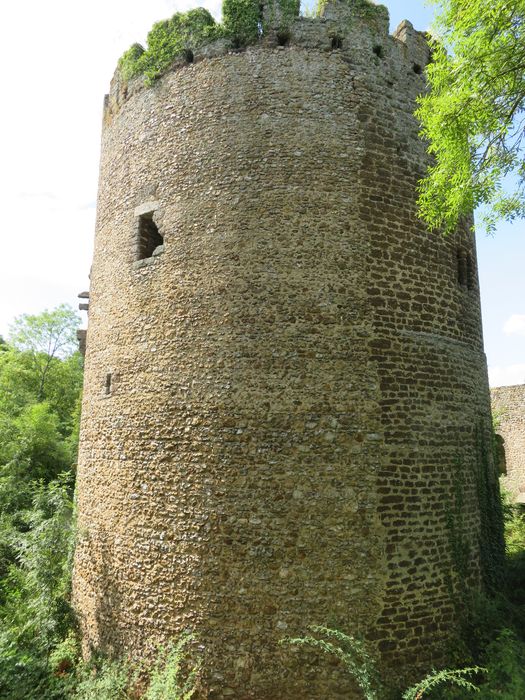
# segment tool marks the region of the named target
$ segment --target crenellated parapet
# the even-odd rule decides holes
[[[409,89],[413,89],[413,74],[420,76],[420,82],[415,83],[417,92],[422,90],[424,69],[430,60],[430,52],[426,33],[415,30],[409,21],[404,20],[391,36],[389,32],[389,15],[386,7],[363,0],[329,0],[322,6],[318,18],[300,17],[298,5],[292,0],[261,4],[261,27],[259,36],[250,43],[240,46],[234,37],[222,36],[203,43],[175,57],[167,72],[184,70],[197,63],[218,58],[233,53],[247,51],[255,55],[261,50],[291,48],[331,52],[336,50],[339,57],[359,69],[381,71],[402,82],[405,76],[409,78]],[[142,74],[130,80],[123,77],[121,69],[117,67],[111,83],[110,93],[105,98],[105,119],[111,118],[125,101],[141,90],[148,86],[148,80]]]

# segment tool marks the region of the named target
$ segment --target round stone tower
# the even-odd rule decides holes
[[[338,666],[277,644],[284,637],[304,634],[309,624],[323,624],[367,639],[388,682],[394,685],[441,662],[454,630],[458,587],[479,587],[483,573],[484,525],[479,493],[495,493],[496,480],[489,451],[490,405],[482,340],[475,248],[469,225],[450,238],[428,233],[416,215],[416,186],[429,163],[413,112],[430,54],[424,37],[405,21],[391,37],[385,8],[333,2],[319,19],[297,18],[285,36],[271,31],[253,47],[233,52],[223,40],[193,53],[192,63],[176,66],[149,88],[139,78],[125,85],[116,73],[105,109],[78,473],[78,542],[74,575],[74,596],[87,648],[147,657],[156,644],[191,630],[203,661],[200,698],[295,700],[354,697],[353,685]]]

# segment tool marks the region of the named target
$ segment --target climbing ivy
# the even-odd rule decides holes
[[[224,30],[226,35],[231,38],[235,46],[240,46],[249,44],[255,42],[259,37],[262,27],[262,17],[261,8],[258,0],[223,0],[222,9]]]
[[[341,0],[352,9],[354,15],[360,17],[365,20],[374,20],[385,13],[386,8],[384,6],[375,4],[369,0]],[[318,0],[316,7],[315,15],[319,17],[322,13],[329,0]]]
[[[144,47],[138,43],[134,43],[121,57],[118,64],[122,77],[126,80],[128,80],[138,73],[139,60],[145,52]]]
[[[488,591],[493,592],[500,590],[504,579],[505,563],[504,520],[499,486],[498,475],[493,463],[493,453],[492,449],[493,441],[492,435],[488,437],[481,420],[476,429],[477,467],[477,477],[476,482],[481,524],[480,546],[481,568],[485,586]]]
[[[459,605],[464,603],[467,591],[467,581],[469,572],[470,550],[465,537],[465,525],[464,521],[465,503],[463,478],[464,468],[462,459],[458,456],[454,461],[454,468],[452,472],[452,493],[453,499],[446,512],[446,518],[451,556],[456,576],[456,586],[459,596]],[[454,601],[455,597],[453,582],[451,578],[448,582],[450,596]]]
[[[207,42],[217,38],[222,35],[222,27],[216,23],[211,14],[205,8],[197,8],[184,13],[175,13],[171,18],[154,24],[147,37],[147,50],[138,44],[134,44],[120,59],[119,66],[123,79],[128,80],[137,75],[144,74],[148,83],[152,82],[164,72],[176,59],[191,55],[192,51]]]
[[[299,15],[300,9],[300,0],[274,0],[270,5],[270,13],[266,20],[270,25],[274,27],[280,32],[287,32],[294,20]]]
[[[476,455],[474,476],[480,519],[479,551],[482,578],[485,590],[489,593],[495,593],[501,590],[504,578],[505,558],[504,523],[498,477],[492,458],[492,440],[484,426],[484,422],[481,418],[475,429],[475,439]],[[447,513],[447,522],[452,561],[456,572],[460,598],[464,598],[466,593],[465,581],[468,575],[469,561],[470,556],[464,534],[465,529],[464,518],[465,507],[464,488],[465,470],[463,460],[457,457],[453,474],[453,500]]]
[[[176,13],[169,19],[156,23],[147,36],[147,49],[136,43],[121,56],[118,64],[122,78],[127,81],[138,75],[144,75],[148,84],[153,82],[179,58],[190,57],[195,49],[205,44],[222,37],[229,39],[233,48],[239,48],[257,42],[268,28],[264,26],[262,7],[259,0],[223,0],[222,10],[223,18],[222,24],[216,23],[211,14],[204,8],[197,8],[184,13]],[[300,0],[273,0],[267,22],[280,31],[287,30],[293,21],[299,14]]]

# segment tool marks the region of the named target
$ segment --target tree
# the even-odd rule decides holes
[[[79,324],[79,318],[75,312],[70,306],[63,304],[51,311],[46,310],[38,315],[25,314],[16,318],[10,329],[10,342],[15,348],[28,354],[38,377],[38,388],[37,392],[38,400],[43,398],[46,380],[51,367],[55,358],[62,358],[73,352],[77,344],[76,331]]]
[[[13,329],[13,342],[0,353],[0,603],[2,594],[1,580],[7,568],[14,562],[16,533],[26,529],[25,520],[37,484],[47,484],[64,472],[70,472],[75,458],[78,435],[79,401],[82,383],[82,364],[79,352],[75,351],[74,330],[77,324],[76,315],[69,307],[60,307],[52,312],[46,311],[40,316],[21,316],[15,323]]]
[[[427,178],[420,183],[420,215],[431,228],[441,228],[446,232],[452,231],[463,216],[468,216],[478,205],[483,205],[483,220],[489,231],[493,231],[497,220],[504,219],[510,221],[525,216],[525,164],[524,160],[525,96],[525,0],[430,0],[442,9],[436,20],[437,38],[431,39],[433,59],[426,71],[431,91],[420,99],[417,115],[422,124],[422,133],[429,141],[429,151],[436,158]]]

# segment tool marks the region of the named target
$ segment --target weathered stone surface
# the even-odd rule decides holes
[[[343,670],[320,658],[277,646],[282,636],[302,634],[310,623],[321,623],[369,638],[391,685],[441,662],[456,625],[448,584],[452,571],[448,519],[458,478],[464,491],[463,538],[469,548],[470,586],[479,585],[479,515],[476,494],[476,427],[489,434],[490,406],[482,339],[474,241],[467,227],[446,239],[426,232],[416,216],[416,186],[428,162],[413,113],[416,96],[424,89],[422,36],[405,24],[395,38],[388,35],[383,11],[374,22],[355,16],[348,6],[332,4],[320,20],[300,18],[291,26],[289,46],[257,45],[174,69],[152,87],[122,85],[117,74],[106,102],[78,476],[79,541],[74,572],[74,601],[81,618],[86,646],[147,655],[156,642],[192,629],[203,647],[203,698],[295,700],[355,697]],[[165,243],[159,255],[137,262],[135,238],[141,207],[152,200],[160,204],[153,217]],[[469,274],[458,278],[460,256]]]
[[[502,447],[504,451],[502,455],[506,472],[502,479],[503,486],[511,495],[515,501],[525,504],[525,385],[514,385],[512,386],[497,387],[491,389],[492,407],[498,421],[497,434],[503,438]]]

